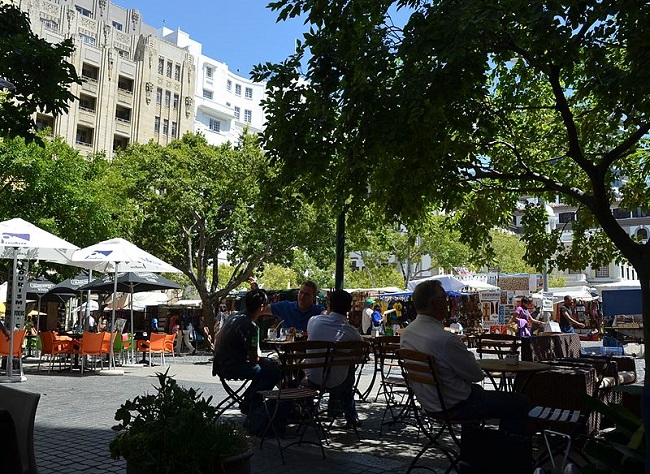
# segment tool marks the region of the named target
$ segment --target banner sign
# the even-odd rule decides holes
[[[11,291],[6,294],[11,294],[11,310],[9,313],[12,318],[10,324],[6,327],[19,328],[23,328],[25,324],[26,302],[26,298],[28,278],[28,272],[29,260],[22,261],[18,259],[14,266],[13,278],[10,281]]]

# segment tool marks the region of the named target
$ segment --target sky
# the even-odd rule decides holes
[[[268,61],[279,62],[287,58],[294,50],[296,39],[302,39],[302,33],[308,30],[301,19],[290,19],[276,24],[277,14],[266,8],[269,0],[114,0],[113,2],[125,8],[139,9],[143,22],[157,29],[164,26],[173,30],[180,29],[189,34],[190,38],[202,43],[204,55],[227,64],[230,70],[247,78],[254,65]]]

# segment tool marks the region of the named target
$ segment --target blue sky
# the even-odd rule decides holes
[[[293,52],[296,39],[302,39],[302,33],[308,29],[301,19],[291,19],[276,24],[276,13],[266,8],[269,0],[112,0],[118,5],[139,10],[145,23],[157,28],[164,26],[173,30],[180,29],[189,34],[190,38],[203,44],[203,54],[219,61],[226,63],[231,71],[247,77],[255,64],[268,61],[280,62]]]

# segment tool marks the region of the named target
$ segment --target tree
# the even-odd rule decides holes
[[[287,197],[269,183],[274,173],[253,135],[246,134],[234,149],[229,144],[218,147],[210,146],[202,135],[187,134],[165,147],[156,144],[134,145],[116,155],[103,181],[115,191],[115,212],[131,219],[130,238],[154,254],[180,269],[189,279],[202,301],[207,324],[211,326],[213,317],[221,299],[248,279],[262,263],[290,263],[295,246],[314,247],[326,245],[331,238],[328,221],[294,196]],[[226,253],[231,267],[228,282],[220,284],[218,257]]]
[[[514,0],[427,1],[423,0],[335,0],[327,3],[302,0],[280,0],[271,4],[281,19],[304,14],[312,29],[297,52],[281,64],[260,65],[255,70],[255,80],[268,80],[267,125],[262,142],[272,160],[282,163],[282,178],[306,187],[317,176],[323,180],[329,196],[346,196],[352,209],[375,201],[391,216],[415,221],[432,205],[459,215],[463,238],[474,250],[488,246],[487,232],[494,227],[507,228],[517,201],[523,196],[535,196],[550,201],[560,198],[579,207],[578,220],[572,223],[573,241],[567,248],[559,241],[560,230],[545,233],[546,214],[542,205],[527,205],[523,226],[527,261],[539,269],[547,258],[551,266],[574,269],[601,265],[615,259],[628,259],[641,280],[645,340],[650,334],[650,247],[629,236],[612,215],[611,206],[647,211],[650,203],[648,140],[650,122],[650,3],[640,0],[591,0],[550,2]],[[393,24],[389,13],[395,5],[408,17],[402,28]],[[312,55],[301,78],[301,63],[306,47]]]
[[[57,44],[52,44],[34,34],[31,30],[28,16],[18,8],[12,5],[0,5],[0,29],[3,33],[0,37],[0,77],[9,81],[14,87],[10,90],[6,90],[4,98],[0,97],[0,136],[41,140],[35,132],[37,128],[34,119],[36,111],[57,115],[67,112],[71,102],[76,99],[69,89],[71,84],[80,82],[73,65],[66,60],[74,52],[73,39],[67,39]]]
[[[0,220],[20,217],[62,238],[80,246],[85,246],[117,235],[120,223],[111,212],[105,197],[106,188],[97,185],[97,177],[102,175],[108,163],[101,155],[85,158],[59,138],[42,138],[42,147],[34,142],[28,143],[22,138],[0,139]],[[56,266],[66,276],[79,271],[71,267]]]

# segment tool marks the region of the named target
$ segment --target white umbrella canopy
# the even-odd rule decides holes
[[[9,220],[0,222],[0,258],[13,259],[14,274],[16,274],[17,263],[18,259],[25,260],[43,260],[58,263],[68,263],[73,253],[78,247],[20,218],[14,218]],[[10,334],[10,347],[13,347],[13,343],[15,323],[14,304],[11,304],[9,324]],[[9,351],[7,363],[7,377],[11,382],[13,361],[12,351]]]
[[[75,251],[69,264],[105,273],[114,272],[113,280],[114,284],[111,317],[111,328],[112,334],[110,346],[109,362],[112,370],[115,371],[113,356],[113,344],[118,278],[118,273],[131,271],[136,272],[179,273],[179,270],[124,239],[114,238]]]

